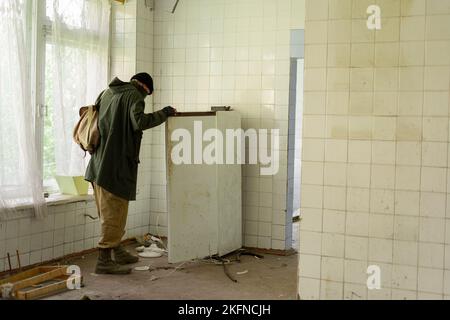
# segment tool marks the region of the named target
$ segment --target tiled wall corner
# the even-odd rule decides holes
[[[130,0],[123,4],[116,1],[112,1],[111,30],[111,63],[110,72],[112,78],[116,76],[127,82],[136,72],[137,56],[137,6],[138,0]]]
[[[281,249],[290,248],[289,235],[286,231],[287,156],[290,50],[290,28],[301,28],[302,20],[291,10],[301,7],[302,1],[280,0],[275,1],[233,0],[183,0],[179,4],[174,15],[156,7],[154,17],[154,74],[157,87],[154,97],[156,110],[171,104],[181,111],[208,111],[212,105],[230,105],[242,114],[244,128],[279,128],[281,137],[280,150],[280,174],[270,177],[260,176],[258,166],[244,166],[243,183],[244,246]],[[160,232],[167,233],[167,223],[165,162],[164,127],[153,131],[151,214],[151,230],[155,232],[157,219]]]

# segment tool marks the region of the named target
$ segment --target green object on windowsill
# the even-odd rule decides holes
[[[79,176],[75,177],[71,176],[56,176],[55,178],[58,184],[61,193],[67,195],[88,195],[89,183],[85,181],[83,176]]]

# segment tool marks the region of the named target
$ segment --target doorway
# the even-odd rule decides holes
[[[288,183],[287,206],[287,220],[288,244],[287,242],[288,249],[294,248],[295,250],[299,250],[299,230],[300,208],[301,167],[302,133],[303,97],[304,79],[304,30],[299,29],[291,31],[291,51],[289,109],[288,157]]]

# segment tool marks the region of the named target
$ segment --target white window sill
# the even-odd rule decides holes
[[[50,197],[45,199],[46,203],[48,207],[66,205],[81,202],[92,202],[95,200],[93,194],[89,193],[88,195],[78,196],[58,194],[54,194],[50,195]],[[6,212],[2,217],[3,221],[23,219],[21,218],[35,217],[32,211],[33,205],[24,204],[26,205],[20,205],[14,208],[13,212]]]
[[[48,198],[46,198],[46,202],[48,206],[55,206],[69,204],[79,202],[89,202],[94,201],[94,197],[92,193],[89,193],[91,194],[80,196],[67,195],[59,194],[53,194]]]

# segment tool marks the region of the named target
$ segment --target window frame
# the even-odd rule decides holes
[[[45,6],[46,0],[38,0],[32,1],[31,16],[32,25],[31,28],[32,32],[31,33],[31,81],[32,99],[34,108],[35,136],[35,141],[37,148],[37,159],[40,170],[42,184],[44,184],[43,175],[43,138],[45,114],[46,107],[45,104],[45,35],[46,31],[44,27],[43,19],[45,15]]]

